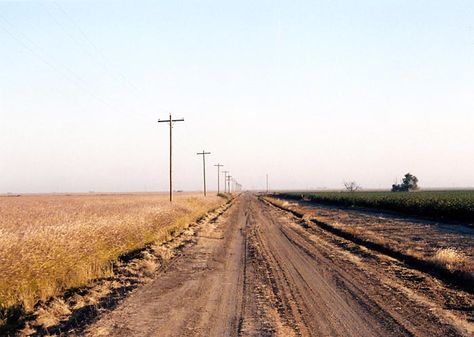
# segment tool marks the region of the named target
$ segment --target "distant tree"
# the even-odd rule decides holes
[[[361,189],[361,188],[355,181],[351,181],[349,182],[344,182],[344,185],[347,191],[350,192],[354,192]]]
[[[419,189],[418,184],[418,178],[410,173],[407,173],[402,180],[402,184],[393,184],[392,187],[392,192],[407,192],[417,190]]]
[[[417,190],[419,189],[418,184],[418,178],[415,176],[409,173],[407,173],[403,179],[402,184],[406,187],[408,191]]]

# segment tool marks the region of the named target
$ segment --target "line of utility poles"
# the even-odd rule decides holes
[[[173,169],[172,156],[173,152],[172,143],[172,136],[173,124],[176,122],[183,122],[184,118],[177,119],[173,119],[171,113],[169,115],[169,119],[163,120],[158,118],[158,123],[169,123],[169,199],[171,203],[173,200],[173,174],[172,167]],[[203,150],[202,152],[198,152],[197,155],[202,155],[203,159],[203,190],[204,196],[207,196],[206,175],[206,155],[212,154]],[[228,176],[229,171],[222,171],[225,175],[224,182],[224,193],[231,193],[231,178],[230,173]],[[217,184],[217,194],[220,195],[220,168],[225,166],[219,163],[215,165],[218,169]],[[233,180],[234,184],[234,190],[241,191],[241,185],[237,181]]]
[[[224,193],[225,193],[229,192],[227,190],[227,174],[230,172],[228,171],[223,171],[224,175]]]
[[[235,191],[233,192],[240,192],[241,190],[242,185],[237,181],[234,179],[232,179],[234,186],[233,190]]]

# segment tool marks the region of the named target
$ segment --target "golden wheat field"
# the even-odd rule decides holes
[[[143,246],[148,243],[167,239],[172,233],[223,203],[224,199],[215,196],[204,198],[197,194],[178,194],[172,206],[169,202],[167,194],[142,194],[29,195],[17,197],[0,197],[0,309],[20,305],[29,311],[38,300],[44,300],[69,288],[83,285],[96,278],[111,274],[111,263],[124,253]]]

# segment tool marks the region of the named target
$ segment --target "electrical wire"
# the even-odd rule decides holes
[[[62,65],[63,70],[55,64],[60,64],[55,61],[51,61],[46,57],[39,52],[40,48],[36,44],[23,34],[16,34],[11,28],[15,27],[4,17],[0,15],[0,23],[3,22],[4,24],[0,24],[0,27],[14,40],[26,50],[34,56],[53,70],[59,74],[64,78],[70,81],[75,84],[75,85],[93,98],[99,101],[113,111],[117,111],[109,103],[102,98],[96,95],[95,93],[88,89],[86,81],[81,77],[65,65]],[[6,27],[9,26],[10,28]]]
[[[105,56],[93,41],[89,38],[85,32],[71,15],[69,15],[67,11],[57,2],[53,1],[54,5],[58,8],[71,23],[76,29],[91,48],[95,53],[101,61],[101,65],[110,73],[114,75],[114,77],[119,78],[129,86],[135,90],[138,90],[137,86],[130,81],[121,71],[117,70],[112,70],[109,65],[111,63]]]

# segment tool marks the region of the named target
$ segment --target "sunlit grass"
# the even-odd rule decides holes
[[[204,214],[210,209],[223,203],[224,199],[212,196],[205,198],[192,194],[177,195],[172,207],[165,194],[117,194],[99,195],[54,195],[7,197],[0,197],[0,309],[20,305],[28,311],[40,300],[45,300],[69,288],[81,286],[96,278],[110,275],[112,271],[112,263],[123,253],[141,247],[150,242],[168,239],[173,233]]]
[[[433,257],[433,261],[438,264],[445,267],[450,270],[459,270],[466,269],[465,266],[468,262],[468,258],[461,252],[453,248],[446,248],[442,249],[439,249]]]

